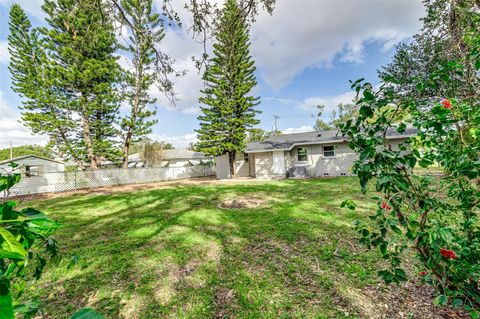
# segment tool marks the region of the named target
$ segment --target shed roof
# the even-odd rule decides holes
[[[270,137],[263,141],[248,143],[245,153],[249,153],[262,152],[276,150],[291,150],[294,146],[299,145],[320,144],[339,143],[346,142],[346,137],[342,136],[338,130],[330,130],[326,131],[319,131],[300,133],[279,135]],[[414,128],[408,128],[405,132],[399,133],[394,129],[387,131],[387,139],[394,139],[408,137],[415,135],[418,131]]]
[[[32,154],[26,154],[28,155],[24,155],[1,161],[0,160],[0,165],[9,164],[7,163],[18,161],[26,158],[33,157],[44,160],[54,162],[65,165],[65,164],[69,164],[68,163],[40,156]]]

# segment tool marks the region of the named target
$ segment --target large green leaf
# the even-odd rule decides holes
[[[0,236],[2,240],[0,247],[0,258],[5,258],[25,260],[27,254],[24,248],[15,238],[9,231],[4,228],[0,227]]]
[[[0,220],[7,220],[16,219],[18,214],[14,211],[14,209],[17,203],[14,201],[7,201],[7,202],[0,204]]]
[[[11,295],[9,293],[5,294],[0,294],[0,319],[15,319],[14,315],[12,301]]]
[[[74,314],[72,316],[70,319],[103,319],[105,318],[101,315],[93,311],[93,310],[89,308],[85,308],[80,310]]]

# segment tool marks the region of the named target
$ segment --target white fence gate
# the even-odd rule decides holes
[[[16,196],[52,192],[72,191],[73,190],[94,188],[108,186],[166,181],[177,180],[195,177],[215,176],[215,167],[199,165],[199,166],[181,167],[143,168],[131,168],[125,169],[121,168],[64,172],[46,172],[40,176],[27,177],[22,174],[21,181],[10,190],[10,196]]]

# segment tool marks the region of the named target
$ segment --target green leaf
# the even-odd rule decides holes
[[[6,293],[8,294],[0,294],[0,318],[3,319],[13,319],[15,318],[13,310],[12,299],[10,293]]]
[[[443,305],[443,306],[448,304],[448,297],[444,295],[440,295],[436,297],[434,301],[434,304],[439,305]]]
[[[15,259],[25,260],[27,254],[24,248],[15,238],[9,231],[4,228],[0,228],[0,235],[3,240],[1,244],[0,254],[0,258],[4,258]]]
[[[463,305],[463,300],[459,298],[454,298],[452,302],[452,306],[456,308],[457,308]]]
[[[374,100],[375,97],[374,96],[372,92],[370,91],[372,90],[364,90],[363,94],[365,101],[369,101]]]
[[[101,315],[93,311],[93,310],[89,308],[85,308],[80,310],[74,314],[72,316],[70,319],[103,319],[105,318]]]
[[[345,200],[341,203],[341,208],[345,208],[345,207],[351,210],[355,210],[355,209],[357,205],[353,200],[349,199]]]
[[[16,219],[17,217],[17,213],[13,210],[15,207],[17,203],[13,201],[9,201],[2,204],[0,204],[0,220],[9,220]]]

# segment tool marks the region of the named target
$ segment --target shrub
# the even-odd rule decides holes
[[[479,318],[480,298],[480,227],[479,223],[480,187],[480,107],[478,95],[473,91],[471,98],[461,100],[454,97],[455,87],[450,91],[448,96],[424,98],[413,98],[396,94],[396,80],[391,78],[378,89],[360,79],[351,84],[358,94],[359,116],[340,125],[340,130],[348,139],[349,145],[359,156],[352,169],[357,174],[364,192],[369,181],[374,181],[376,189],[382,196],[373,198],[378,203],[376,212],[371,216],[371,223],[356,224],[363,243],[370,247],[377,247],[385,259],[389,261],[389,268],[380,270],[379,274],[387,283],[405,281],[407,276],[402,266],[402,257],[406,249],[413,249],[421,265],[418,274],[426,282],[434,286],[439,291],[435,303],[443,305],[449,304],[468,310],[474,318]],[[435,88],[439,83],[448,84],[450,80],[467,72],[471,72],[463,61],[454,61],[446,64],[423,81],[412,80],[419,91]],[[393,130],[400,134],[404,133],[409,126],[417,129],[417,135],[403,143],[398,151],[389,149],[386,135]],[[469,65],[475,65],[480,75],[480,46],[477,38],[477,44],[469,56]],[[416,171],[416,167],[426,168],[437,163],[442,170],[441,176]],[[352,202],[348,201],[342,205],[354,209]]]

